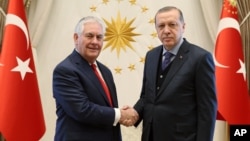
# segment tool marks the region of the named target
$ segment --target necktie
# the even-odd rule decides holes
[[[171,58],[173,54],[169,52],[165,52],[163,56],[165,57],[163,61],[162,62],[162,70],[165,70],[168,65],[170,64],[171,60]]]
[[[111,106],[113,107],[111,96],[108,88],[105,82],[101,77],[96,68],[96,66],[97,65],[93,64],[91,66],[94,71],[94,72],[99,80],[103,88],[108,99]]]

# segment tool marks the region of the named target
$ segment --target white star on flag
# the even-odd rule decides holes
[[[240,65],[241,66],[239,70],[238,69],[237,73],[242,73],[244,79],[246,82],[246,72],[245,63],[241,61],[243,60],[239,59]]]
[[[28,73],[32,73],[34,72],[30,69],[29,65],[30,61],[30,58],[25,61],[23,61],[17,57],[16,57],[18,64],[16,67],[11,70],[12,71],[16,72],[20,72],[22,79],[23,81],[26,74],[26,73],[30,72]]]

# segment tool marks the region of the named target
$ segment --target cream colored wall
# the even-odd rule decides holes
[[[55,103],[52,94],[52,72],[56,64],[68,55],[74,49],[73,40],[73,34],[74,26],[81,17],[89,15],[99,16],[108,20],[117,19],[117,12],[120,11],[121,19],[127,18],[127,21],[135,19],[131,26],[135,27],[134,32],[141,34],[141,36],[133,37],[136,41],[131,43],[135,50],[127,49],[121,52],[118,59],[116,52],[111,52],[110,48],[103,51],[99,58],[99,60],[105,63],[112,70],[117,86],[119,105],[122,106],[126,104],[133,105],[139,97],[142,79],[143,63],[139,62],[141,56],[143,58],[149,46],[155,46],[159,44],[158,38],[153,38],[150,34],[155,32],[153,24],[149,24],[148,21],[153,18],[156,11],[160,8],[166,5],[173,5],[182,9],[186,23],[185,37],[191,42],[196,44],[212,52],[214,47],[213,42],[206,27],[199,0],[144,0],[137,0],[135,5],[133,5],[127,0],[110,0],[106,5],[100,0],[76,0],[72,1],[66,0],[46,0],[40,1],[32,0],[29,18],[29,23],[32,42],[34,49],[34,54],[36,58],[36,63],[40,89],[46,124],[46,132],[41,141],[50,141],[54,138],[56,117],[55,112]],[[139,141],[141,133],[141,126],[137,128],[131,127],[122,127],[122,133],[124,141]],[[127,69],[129,64],[135,64],[136,68],[132,71]],[[119,66],[122,70],[122,73],[117,73],[114,69]],[[91,12],[90,7],[93,6],[97,6],[96,12]],[[141,8],[145,6],[149,9],[144,13]]]

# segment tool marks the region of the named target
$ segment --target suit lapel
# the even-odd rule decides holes
[[[189,52],[187,43],[184,39],[184,41],[179,50],[173,61],[168,73],[166,76],[166,77],[162,85],[163,86],[165,87],[161,87],[157,96],[159,96],[167,87],[173,78],[184,63],[185,62],[187,61],[188,57],[188,50]]]
[[[89,78],[89,79],[93,84],[93,86],[97,88],[101,95],[105,100],[108,105],[109,103],[109,102],[104,91],[100,82],[96,76],[94,72],[88,62],[82,57],[81,56],[81,55],[74,50],[71,56],[73,63],[74,61],[76,65],[82,73],[84,75]],[[105,76],[104,74],[103,78]],[[100,66],[99,64],[98,67]]]

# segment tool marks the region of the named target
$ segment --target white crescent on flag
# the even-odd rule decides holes
[[[27,49],[29,49],[29,42],[28,31],[26,25],[23,20],[19,17],[13,14],[7,14],[6,19],[5,27],[6,26],[10,24],[14,25],[18,27],[24,32],[27,42]],[[0,63],[0,66],[4,66],[4,64]]]
[[[24,32],[27,42],[27,50],[29,47],[29,43],[28,30],[25,23],[24,22],[21,18],[13,14],[7,14],[6,19],[5,27],[6,26],[9,24],[10,24],[14,25],[18,27]]]
[[[232,28],[236,29],[239,33],[240,35],[240,28],[238,22],[238,21],[233,18],[222,18],[219,23],[218,30],[216,38],[217,39],[219,34],[220,34],[221,31],[228,28]],[[213,53],[213,55],[214,61],[216,66],[223,68],[229,68],[229,66],[226,66],[218,62],[215,56],[215,53]]]

